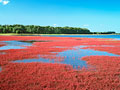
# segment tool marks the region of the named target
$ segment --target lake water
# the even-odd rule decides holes
[[[120,35],[42,35],[42,36],[55,37],[75,37],[88,38],[109,38],[112,39],[110,38],[120,40]]]

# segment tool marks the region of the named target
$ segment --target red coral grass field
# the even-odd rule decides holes
[[[0,36],[0,41],[22,41],[35,40],[38,42],[34,42],[33,41],[32,46],[20,46],[26,48],[22,49],[16,49],[0,50],[0,53],[4,53],[5,54],[0,54],[0,65],[2,69],[0,72],[0,90],[120,90],[120,56],[88,56],[82,57],[82,60],[86,61],[89,66],[88,68],[83,68],[79,70],[73,68],[72,66],[64,64],[50,63],[35,62],[27,63],[21,63],[13,62],[17,60],[32,59],[36,59],[40,57],[52,60],[57,60],[62,61],[67,57],[58,56],[60,57],[55,56],[60,52],[61,52],[74,49],[74,47],[82,45],[83,45],[87,46],[82,48],[85,49],[91,49],[100,51],[104,51],[119,55],[120,55],[120,42],[119,40],[107,39],[84,38],[79,38],[59,37],[50,37],[30,36]],[[7,44],[1,43],[0,42],[0,47],[4,46]],[[75,56],[72,56],[74,61],[76,59]],[[44,42],[39,42],[39,41],[43,41]]]

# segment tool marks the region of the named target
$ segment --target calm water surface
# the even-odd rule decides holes
[[[101,55],[108,56],[120,56],[120,55],[116,55],[114,54],[101,51],[97,51],[88,49],[81,49],[81,47],[75,47],[75,50],[69,50],[61,52],[60,51],[57,55],[57,57],[61,57],[59,56],[64,57],[65,57],[64,60],[61,61],[57,60],[58,61],[54,60],[52,60],[41,58],[39,55],[39,59],[31,59],[17,60],[13,62],[19,62],[20,63],[25,62],[23,63],[34,62],[39,62],[50,63],[54,63],[65,64],[72,65],[74,69],[75,68],[76,68],[80,66],[81,67],[87,67],[88,66],[85,60],[84,62],[81,58],[85,56],[99,55],[100,57]],[[52,52],[55,53],[57,52]]]
[[[2,69],[0,66],[0,73]]]
[[[17,41],[2,41],[2,43],[8,44],[5,46],[0,47],[0,50],[4,50],[13,49],[22,49],[27,48],[23,46],[32,46],[32,43],[29,43]]]
[[[56,37],[75,37],[88,38],[109,38],[112,39],[110,38],[120,40],[120,35],[41,35],[43,36]]]

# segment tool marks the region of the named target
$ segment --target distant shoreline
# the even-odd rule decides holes
[[[120,35],[120,34],[21,34],[9,33],[0,33],[0,36],[18,36],[16,35],[21,36],[19,35],[23,36],[21,35],[27,35],[25,36],[29,35],[27,36],[32,35]]]

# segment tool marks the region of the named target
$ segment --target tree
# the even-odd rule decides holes
[[[16,24],[14,25],[0,25],[0,33],[24,33],[39,34],[90,34],[91,33],[90,30],[89,30],[85,28],[70,27],[66,26],[67,27],[58,27],[44,26],[29,25],[24,26],[26,25],[22,25]]]

